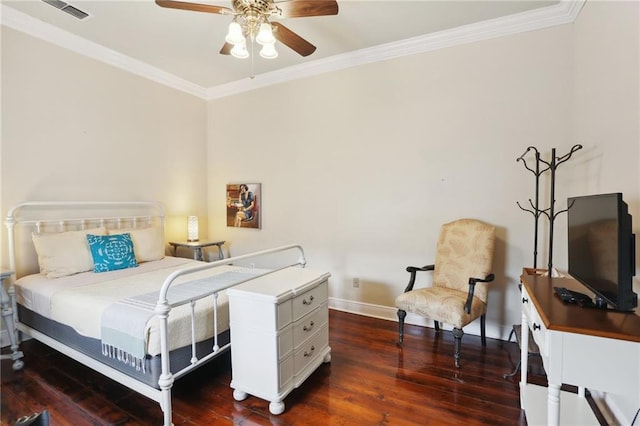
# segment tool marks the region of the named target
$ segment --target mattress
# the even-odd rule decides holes
[[[16,280],[16,295],[18,303],[43,317],[71,327],[80,335],[101,340],[102,315],[111,305],[120,300],[158,291],[166,278],[175,271],[202,265],[202,262],[182,258],[166,257],[161,260],[143,263],[138,267],[103,273],[88,272],[50,280],[39,274],[32,275]],[[169,320],[169,336],[170,350],[187,345],[191,342],[191,308],[188,304],[171,309]],[[214,327],[213,310],[214,300],[212,296],[197,301],[195,308],[195,333],[197,342],[212,336]],[[227,273],[238,272],[250,277],[261,274],[262,270],[225,265],[178,278],[171,287],[168,296],[181,285],[196,280],[212,276],[224,277]],[[154,356],[160,354],[159,320],[154,315],[148,322],[144,331],[146,344],[146,354]],[[225,292],[220,292],[217,298],[217,327],[219,332],[228,329],[228,303]],[[155,296],[150,303],[155,304]]]
[[[15,284],[17,302],[32,311],[52,320],[51,300],[54,295],[63,291],[84,286],[97,284],[107,281],[134,276],[160,270],[179,269],[192,267],[201,263],[188,259],[167,256],[160,260],[149,262],[140,263],[138,267],[124,269],[103,273],[86,272],[59,278],[50,279],[41,274],[33,274],[18,279]]]
[[[44,334],[131,377],[143,383],[156,389],[160,389],[158,381],[162,372],[161,356],[146,356],[144,361],[145,369],[138,369],[123,363],[116,359],[102,355],[101,344],[100,340],[80,335],[71,327],[58,323],[28,309],[18,304],[18,314],[20,322]],[[170,371],[177,372],[191,364],[192,352],[191,345],[173,349],[170,353]],[[212,352],[213,338],[196,343],[196,357],[200,359]],[[230,341],[230,331],[226,330],[218,334],[217,344],[223,349]]]
[[[176,271],[202,266],[203,262],[182,258],[166,257],[162,260],[141,263],[138,267],[103,273],[88,272],[60,278],[50,279],[38,274],[23,277],[15,282],[16,298],[19,308],[19,318],[21,322],[63,343],[156,387],[159,373],[160,335],[159,320],[153,313],[158,291],[167,277]],[[177,371],[180,365],[187,366],[191,355],[191,337],[193,332],[201,350],[201,356],[212,351],[214,328],[218,330],[218,347],[228,343],[229,326],[228,301],[225,292],[221,290],[215,298],[211,295],[197,301],[193,309],[195,321],[193,331],[191,320],[192,308],[189,304],[173,307],[169,313],[168,335],[169,349],[172,353],[172,371]],[[103,314],[123,300],[131,300],[137,297],[147,297],[147,308],[152,311],[144,329],[145,349],[142,367],[127,365],[106,354],[101,337]],[[265,270],[225,265],[179,277],[171,286],[167,295],[170,301],[198,281],[214,282],[218,285],[228,285],[230,279],[248,279],[266,272]],[[214,302],[217,308],[217,316],[214,322]]]

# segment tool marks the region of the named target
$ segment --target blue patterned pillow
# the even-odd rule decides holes
[[[87,238],[93,259],[94,267],[94,272],[98,273],[134,267],[138,266],[131,237],[129,233],[113,235],[104,236],[100,235],[87,234]]]

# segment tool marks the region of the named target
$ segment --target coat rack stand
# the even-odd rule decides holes
[[[554,227],[554,222],[557,216],[562,213],[567,211],[570,206],[563,210],[555,212],[555,174],[558,167],[563,163],[569,160],[574,153],[582,148],[582,145],[575,144],[568,153],[560,157],[556,157],[556,148],[552,149],[550,161],[546,161],[541,158],[540,153],[537,148],[530,146],[525,151],[516,161],[522,161],[525,168],[533,173],[535,177],[535,194],[534,201],[529,199],[530,208],[525,208],[518,202],[516,202],[519,208],[532,214],[534,218],[534,238],[533,267],[537,268],[538,246],[539,218],[543,214],[549,219],[548,263],[547,264],[548,271],[552,270]],[[551,171],[550,195],[549,207],[542,209],[539,207],[540,185],[540,176],[547,171]],[[535,155],[535,167],[530,167],[527,163],[525,157],[530,151],[534,151]]]
[[[554,227],[554,222],[557,216],[562,213],[567,211],[570,206],[567,209],[555,212],[555,173],[558,166],[570,159],[574,152],[578,151],[582,146],[578,144],[573,146],[569,152],[563,156],[557,158],[555,148],[552,149],[550,162],[541,159],[540,152],[535,147],[529,146],[526,150],[516,161],[522,161],[525,168],[533,173],[535,177],[535,192],[534,201],[528,200],[531,208],[525,208],[517,202],[518,207],[522,210],[531,213],[534,218],[534,235],[533,268],[537,269],[539,221],[539,217],[543,214],[547,217],[550,223],[549,228],[549,243],[547,271],[550,275],[552,268]],[[550,200],[548,208],[542,209],[539,207],[540,185],[540,176],[548,171],[551,171],[550,192]],[[509,342],[514,334],[517,342],[521,348],[521,332],[522,326],[519,324],[514,324],[508,339]],[[528,356],[534,355],[539,353],[539,349],[534,339],[532,334],[529,334],[528,349]],[[532,150],[535,155],[535,166],[531,168],[524,157]],[[506,379],[515,376],[519,370],[521,365],[521,359],[519,359],[513,371],[502,376]]]

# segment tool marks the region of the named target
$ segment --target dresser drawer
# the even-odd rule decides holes
[[[531,312],[533,305],[532,301],[529,295],[524,286],[522,286],[521,295],[522,308],[524,313],[530,320],[531,317]]]
[[[294,374],[297,375],[304,370],[307,366],[309,364],[319,356],[322,355],[322,351],[328,346],[328,324],[324,324],[312,338],[307,340],[304,344],[294,350]]]
[[[539,347],[540,353],[543,357],[548,355],[548,331],[542,321],[537,311],[534,306],[532,306],[528,316],[529,320],[529,327],[532,334],[534,340]]]
[[[328,322],[328,304],[326,301],[316,309],[294,323],[293,328],[293,345],[297,348],[307,340],[310,338]]]
[[[546,356],[548,352],[548,332],[539,315],[529,295],[524,286],[522,288],[522,309],[527,318],[531,335],[538,346],[542,356]]]
[[[301,318],[325,302],[328,297],[328,282],[325,280],[316,286],[297,296],[293,300],[293,322]]]
[[[284,388],[290,387],[294,376],[294,361],[293,354],[285,359],[279,362],[278,373],[278,387],[278,393],[281,393]]]
[[[294,346],[293,333],[293,327],[291,326],[286,327],[277,334],[277,342],[278,360],[281,360],[285,358],[290,355],[293,350]],[[274,341],[269,333],[255,333],[253,336],[256,342],[264,339],[264,346],[261,348],[255,348],[258,350],[263,349],[269,346],[269,340]]]

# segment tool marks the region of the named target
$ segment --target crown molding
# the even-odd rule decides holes
[[[164,85],[201,98],[206,99],[206,90],[202,87],[133,58],[78,36],[35,18],[1,3],[0,13],[2,25],[17,30],[85,56],[108,64]]]
[[[251,79],[244,79],[207,89],[207,98],[216,99],[284,82],[357,66],[440,49],[531,31],[574,22],[586,0],[562,0],[555,5],[472,24],[359,50],[346,53],[259,75]]]
[[[106,63],[167,86],[207,100],[218,99],[276,84],[357,66],[431,51],[570,23],[575,21],[586,0],[562,0],[555,5],[437,32],[329,57],[248,78],[208,88],[197,85],[135,59],[60,29],[7,6],[1,5],[2,24],[80,54]]]

